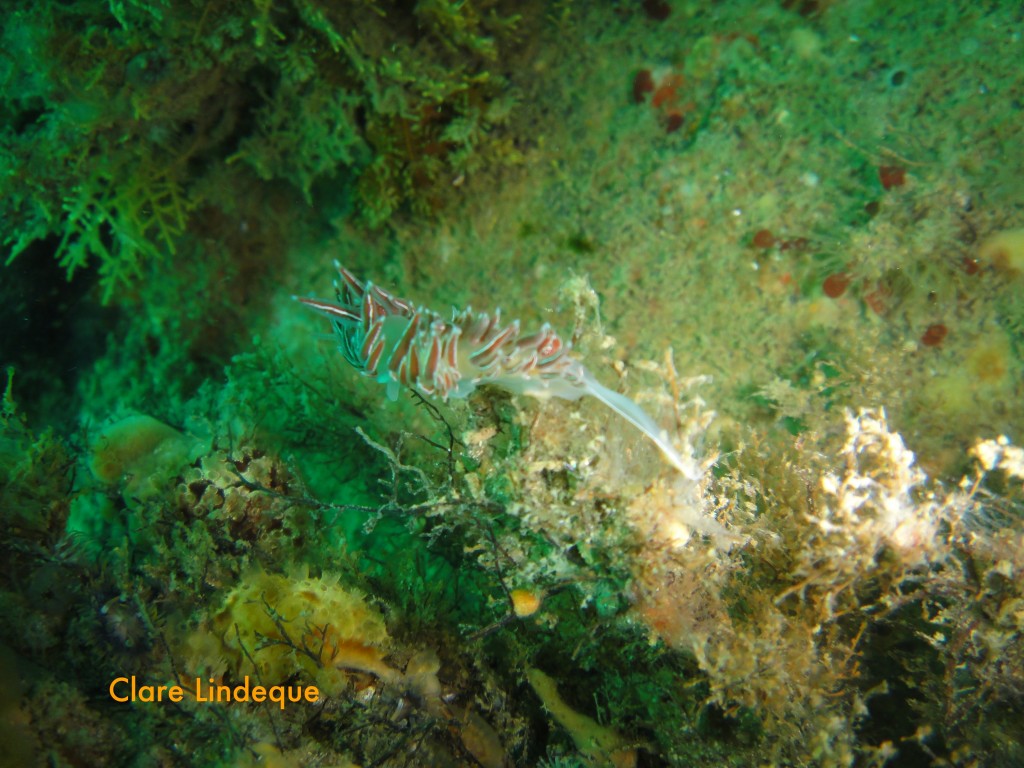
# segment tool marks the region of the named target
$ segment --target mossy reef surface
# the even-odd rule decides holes
[[[10,0],[0,38],[0,766],[667,766],[974,767],[1024,765],[1024,81],[1024,13],[1019,2],[855,0],[516,2],[509,0]],[[641,406],[690,471],[679,472],[632,425],[593,399],[538,399],[489,386],[450,400],[407,389],[395,399],[347,361],[329,324],[291,297],[334,298],[335,259],[357,276],[446,317],[453,306],[520,318],[524,337],[549,323],[598,382]],[[208,701],[205,692],[222,688],[238,701]]]

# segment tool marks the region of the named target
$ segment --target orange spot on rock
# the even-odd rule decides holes
[[[685,84],[685,79],[681,74],[673,73],[669,73],[662,78],[657,85],[651,105],[655,108],[676,106],[678,102],[678,91]]]
[[[945,324],[937,323],[929,326],[921,337],[921,342],[924,346],[928,346],[932,347],[940,345],[949,332]]]
[[[753,235],[752,243],[755,248],[768,249],[774,247],[776,243],[776,239],[771,231],[767,229],[760,229]]]
[[[906,171],[902,166],[888,165],[884,165],[879,167],[878,171],[879,179],[884,189],[888,190],[905,185],[906,179]]]
[[[647,93],[651,93],[654,89],[654,85],[651,73],[649,69],[643,69],[638,72],[634,78],[632,94],[634,103],[640,104],[645,101]]]
[[[684,125],[684,118],[682,112],[679,110],[672,110],[668,112],[666,120],[666,133],[673,133],[679,130]]]
[[[846,273],[838,272],[827,277],[823,283],[823,292],[830,298],[834,299],[843,295],[850,283],[850,278]]]

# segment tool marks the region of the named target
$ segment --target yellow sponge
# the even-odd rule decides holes
[[[227,596],[223,607],[208,624],[198,629],[187,641],[194,671],[203,674],[221,675],[228,671],[235,680],[251,672],[249,660],[255,663],[261,682],[266,685],[281,684],[298,671],[304,671],[326,696],[337,693],[348,684],[348,671],[366,672],[386,681],[397,680],[398,673],[384,662],[390,639],[381,613],[367,603],[359,591],[341,586],[336,577],[285,576],[256,570],[244,575],[239,583]]]
[[[978,252],[981,261],[1014,278],[1018,278],[1024,275],[1024,228],[1003,231],[992,234],[980,244]]]

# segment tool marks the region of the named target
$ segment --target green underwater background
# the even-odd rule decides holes
[[[541,766],[548,768],[683,766],[1024,766],[1024,426],[1024,5],[1010,0],[721,0],[549,0],[7,0],[0,48],[0,766]],[[538,399],[489,386],[447,401],[404,390],[396,400],[347,362],[328,322],[292,297],[334,297],[335,259],[357,277],[444,315],[467,306],[521,320],[524,335],[549,322],[599,382],[639,403],[696,471],[680,474],[632,424],[593,399]],[[201,702],[194,685],[242,685],[319,688],[318,702]],[[115,701],[111,682],[185,688],[181,701]]]

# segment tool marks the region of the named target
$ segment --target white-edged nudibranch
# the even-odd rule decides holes
[[[396,399],[400,386],[407,386],[428,397],[464,398],[480,385],[490,384],[512,392],[540,398],[555,397],[572,400],[588,395],[595,397],[639,429],[684,476],[699,481],[701,472],[696,462],[684,459],[674,448],[664,430],[632,400],[603,386],[570,352],[570,348],[546,322],[537,333],[522,336],[518,320],[502,325],[500,309],[491,314],[473,311],[471,307],[454,311],[450,320],[429,309],[395,296],[369,281],[364,283],[335,261],[341,280],[335,283],[336,302],[295,296],[294,298],[329,318],[341,341],[341,352],[352,366],[386,386],[389,399]]]

